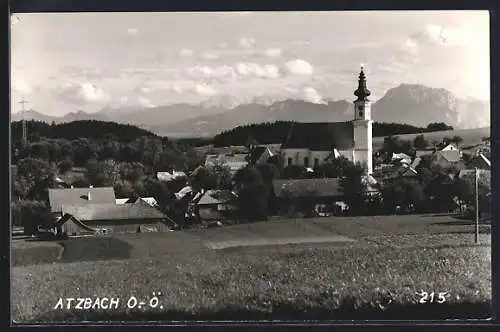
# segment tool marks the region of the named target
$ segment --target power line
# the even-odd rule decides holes
[[[27,127],[25,109],[25,104],[29,103],[24,98],[18,103],[22,105],[21,113],[22,111],[22,142],[24,146],[27,142],[27,135],[28,135],[27,131]]]

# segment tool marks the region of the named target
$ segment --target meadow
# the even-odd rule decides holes
[[[18,322],[125,320],[129,321],[201,319],[221,320],[248,319],[392,319],[486,318],[489,314],[491,297],[491,252],[489,224],[481,225],[480,244],[474,244],[473,224],[445,215],[396,216],[293,219],[166,233],[118,235],[108,237],[68,239],[56,245],[65,248],[59,258],[51,262],[18,264],[12,268],[12,317]],[[59,297],[104,297],[119,297],[122,303],[118,311],[53,309]],[[163,293],[159,298],[162,308],[127,309],[126,301],[132,296],[149,301],[154,291]],[[445,304],[419,304],[419,291],[446,293]],[[12,244],[13,254],[26,246],[16,240]],[[313,242],[323,236],[324,242]]]

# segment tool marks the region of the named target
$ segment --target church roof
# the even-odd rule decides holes
[[[352,120],[348,122],[318,123],[294,123],[290,129],[289,135],[281,147],[284,149],[299,149],[304,148],[316,151],[333,151],[335,148],[339,150],[347,150],[353,148],[354,144],[353,131],[353,125]]]

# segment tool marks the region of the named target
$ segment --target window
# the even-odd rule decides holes
[[[293,164],[292,159],[293,158],[289,157],[287,163],[288,165],[292,165]]]
[[[314,158],[314,166],[319,166],[319,159],[318,158]]]
[[[361,110],[359,113],[359,117],[363,117],[363,113]]]
[[[304,166],[309,166],[309,158],[308,157],[304,157]]]

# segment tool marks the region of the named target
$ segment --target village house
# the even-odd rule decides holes
[[[56,219],[56,229],[60,232],[69,235],[119,232],[164,231],[176,225],[146,200],[140,199],[133,203],[117,204],[113,188],[109,187],[73,188],[65,189],[49,188],[49,202],[51,211]]]
[[[56,219],[62,217],[63,205],[77,205],[100,204],[116,204],[116,199],[114,189],[111,187],[91,187],[87,188],[49,188],[48,191],[50,208]]]
[[[110,203],[98,204],[76,205],[63,206],[63,216],[55,226],[65,235],[93,234],[126,233],[149,232],[164,232],[170,230],[174,224],[165,215],[142,200],[139,200],[135,203],[119,205]]]
[[[237,203],[236,205],[237,196],[235,193],[229,190],[206,190],[208,191],[198,193],[193,199],[191,203],[191,210],[200,222],[207,222],[220,221],[231,218],[237,210]]]
[[[274,189],[275,203],[278,214],[285,215],[294,215],[298,213],[313,216],[339,214],[345,206],[339,178],[322,178],[318,179],[311,179],[273,180],[272,184]]]
[[[225,155],[219,154],[221,155],[207,155],[205,161],[205,167],[212,167],[218,165],[228,167],[233,175],[240,169],[246,167],[248,164],[248,154],[229,154]]]
[[[159,205],[155,198],[153,197],[138,197],[136,198],[117,198],[116,200],[116,204],[128,204],[138,202],[136,201],[141,200],[153,207],[158,207]]]

